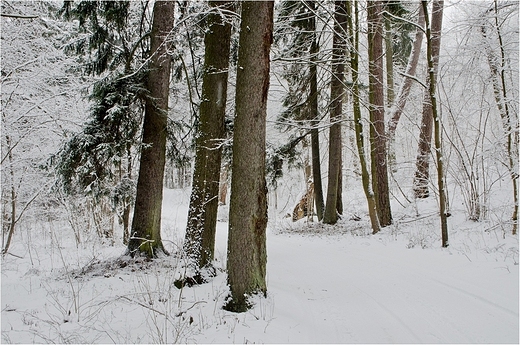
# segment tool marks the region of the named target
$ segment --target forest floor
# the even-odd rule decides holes
[[[217,231],[216,265],[219,273],[209,284],[178,289],[172,283],[183,274],[183,261],[175,253],[183,238],[190,190],[165,190],[163,225],[165,244],[173,255],[152,261],[122,259],[123,244],[107,245],[94,236],[85,237],[77,247],[71,229],[66,223],[46,222],[23,223],[14,240],[10,252],[2,261],[2,304],[1,319],[3,343],[355,343],[519,343],[519,264],[518,237],[505,233],[500,224],[467,221],[460,211],[449,218],[450,247],[441,249],[438,221],[435,215],[435,200],[424,201],[417,209],[404,209],[394,212],[395,224],[372,236],[365,216],[358,222],[347,215],[335,227],[302,220],[294,223],[280,215],[271,217],[268,229],[268,293],[267,298],[254,297],[255,307],[246,313],[234,314],[221,309],[227,295],[225,268],[227,232],[227,209],[222,206]]]

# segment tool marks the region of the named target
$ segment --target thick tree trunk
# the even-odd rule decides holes
[[[231,30],[231,23],[221,16],[220,9],[225,8],[230,9],[231,2],[210,1],[209,3],[213,10],[207,17],[208,26],[205,36],[205,53],[204,72],[202,86],[202,101],[200,106],[199,127],[196,132],[196,152],[192,188],[184,246],[190,268],[190,274],[198,274],[200,270],[211,265],[214,258],[215,235],[216,229],[221,162],[222,143],[225,133],[225,112],[226,106]]]
[[[233,157],[230,206],[227,268],[231,297],[225,309],[236,312],[246,311],[249,307],[248,296],[257,293],[266,294],[266,265],[267,261],[266,242],[267,208],[267,189],[265,177],[266,159],[266,112],[269,83],[270,57],[269,57],[273,31],[273,1],[250,1],[242,3],[241,24],[240,30],[236,90],[236,113],[233,140]]]
[[[329,146],[328,182],[327,193],[323,222],[327,224],[335,224],[338,219],[338,193],[341,193],[340,187],[341,161],[342,150],[341,129],[342,109],[344,93],[345,93],[344,73],[346,50],[346,36],[347,29],[346,1],[335,1],[334,26],[334,30],[332,54],[331,98],[330,105],[330,113]]]
[[[390,204],[388,174],[387,169],[386,142],[384,111],[384,93],[383,82],[384,78],[383,61],[383,26],[382,5],[382,1],[370,1],[367,6],[369,65],[369,108],[371,125],[370,129],[372,185],[377,205],[379,221],[382,227],[392,224],[392,217]]]
[[[316,16],[312,13],[311,25],[310,29],[313,33],[313,41],[310,50],[310,86],[309,105],[310,109],[309,114],[312,126],[311,133],[312,170],[314,186],[314,197],[318,221],[323,220],[324,208],[323,190],[321,176],[321,163],[319,139],[319,132],[317,127],[319,124],[318,101],[318,89],[317,70],[319,46],[316,30]],[[309,5],[314,13],[316,8],[316,4],[315,1],[309,1]]]
[[[174,11],[175,3],[171,1],[158,1],[154,3],[151,39],[151,48],[150,70],[148,76],[147,86],[149,94],[146,100],[142,139],[143,145],[141,155],[131,236],[128,246],[127,254],[133,256],[140,253],[149,257],[156,257],[162,253],[166,253],[161,240],[161,211],[163,195],[163,182],[165,161],[168,108],[168,101],[171,59],[167,52],[166,36],[172,30],[174,22]]]
[[[425,0],[421,2],[425,16],[427,48],[427,57],[429,76],[429,87],[428,91],[430,96],[430,101],[432,116],[434,121],[435,137],[435,147],[437,167],[439,198],[439,204],[441,224],[442,247],[448,247],[447,208],[447,203],[444,176],[444,164],[442,151],[441,128],[440,118],[437,107],[436,90],[436,71],[434,59],[434,44],[432,32],[433,27],[439,28],[438,34],[440,39],[440,23],[433,23],[430,29],[427,7],[428,1]],[[441,21],[442,19],[443,0],[434,0],[433,7],[432,21],[435,19]],[[437,11],[437,17],[435,17],[435,11]]]
[[[416,170],[414,178],[414,193],[417,198],[425,198],[429,197],[428,180],[429,182],[429,168],[431,149],[433,122],[432,124],[433,117],[431,99],[429,89],[431,81],[430,73],[428,74],[427,83],[428,88],[424,94],[422,118],[420,130],[418,153],[416,165]],[[437,0],[433,2],[431,24],[431,47],[433,66],[433,76],[437,78],[440,48],[443,9],[443,2]],[[427,17],[425,20],[429,21]],[[423,10],[424,13],[424,5]]]
[[[353,104],[354,122],[357,148],[360,162],[363,189],[367,200],[369,214],[373,234],[380,232],[380,226],[375,198],[370,182],[370,177],[366,161],[362,119],[361,112],[359,90],[359,35],[358,6],[355,2],[354,16],[356,28],[354,29],[352,21],[352,11],[350,7],[347,7],[348,11],[349,25],[349,35],[353,41],[350,45],[352,48],[350,53],[350,57],[353,85]]]

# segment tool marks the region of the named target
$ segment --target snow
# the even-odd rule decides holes
[[[364,213],[361,221],[348,220],[345,216],[335,227],[301,220],[295,223],[280,216],[284,211],[271,208],[268,230],[268,298],[254,297],[255,307],[246,313],[236,314],[221,310],[227,295],[225,268],[227,234],[227,206],[220,207],[217,234],[216,264],[219,274],[210,283],[180,290],[172,284],[183,273],[183,260],[175,254],[182,242],[190,193],[189,189],[166,190],[163,211],[164,243],[173,255],[153,261],[121,259],[124,245],[108,246],[94,236],[76,247],[72,230],[65,223],[41,221],[25,223],[15,237],[10,254],[2,260],[2,342],[25,343],[43,342],[76,343],[343,343],[519,343],[519,310],[518,239],[487,223],[466,221],[462,213],[450,217],[450,248],[440,248],[440,232],[433,199],[418,205],[421,216],[410,215],[411,211],[403,208],[394,211],[395,224],[376,235],[370,235],[368,217]]]

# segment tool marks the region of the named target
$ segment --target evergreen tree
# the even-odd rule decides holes
[[[369,94],[370,130],[371,163],[372,181],[372,186],[377,204],[378,216],[381,226],[389,226],[392,222],[392,216],[390,206],[389,187],[387,165],[385,124],[384,113],[384,96],[383,81],[384,77],[383,68],[383,32],[382,1],[369,1],[367,8],[368,35],[369,73]]]
[[[335,1],[333,40],[333,46],[331,64],[332,64],[330,113],[329,148],[329,160],[328,183],[327,194],[323,222],[329,224],[335,224],[341,211],[339,207],[341,191],[341,159],[342,153],[341,124],[343,108],[343,98],[346,90],[344,70],[347,45],[346,44],[348,28],[347,11],[345,1]]]
[[[146,12],[136,4],[129,2],[107,1],[82,1],[78,3],[66,1],[61,11],[68,20],[77,19],[79,23],[79,32],[70,39],[71,43],[66,46],[66,52],[78,55],[79,69],[85,73],[103,77],[95,83],[89,98],[92,103],[89,117],[81,132],[72,134],[70,138],[53,158],[65,192],[70,195],[78,195],[85,194],[94,201],[94,207],[108,205],[118,213],[124,229],[124,241],[128,241],[130,208],[135,194],[135,183],[132,175],[133,167],[132,162],[139,143],[140,128],[144,106],[146,69],[141,68],[149,48],[147,41],[148,33],[144,18]]]
[[[273,31],[273,1],[242,2],[236,94],[236,114],[233,139],[233,159],[227,259],[228,279],[231,295],[225,309],[239,313],[245,311],[250,307],[247,297],[256,293],[266,294],[266,264],[267,260],[266,239],[267,213],[267,189],[265,177],[265,155],[267,95],[269,87],[270,53]]]
[[[168,52],[169,43],[167,37],[173,28],[175,3],[168,1],[156,1],[154,5],[150,48],[150,65],[147,77],[147,94],[144,114],[141,155],[130,241],[128,245],[127,253],[132,256],[138,253],[143,254],[150,258],[166,253],[161,238],[161,219],[163,188],[164,170],[165,165],[168,110],[168,102],[171,62],[171,58]]]
[[[211,274],[211,265],[214,257],[215,235],[216,230],[222,147],[225,134],[225,117],[231,36],[231,24],[229,18],[225,17],[223,13],[231,10],[231,2],[209,1],[211,11],[208,16],[205,38],[205,57],[202,87],[202,100],[200,105],[198,126],[195,136],[196,152],[192,188],[184,246],[191,272],[196,278],[191,278],[200,283],[205,281],[199,272],[203,269],[208,269]]]

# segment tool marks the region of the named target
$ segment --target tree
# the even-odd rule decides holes
[[[396,98],[392,104],[389,115],[390,119],[388,123],[388,136],[390,145],[393,145],[393,141],[398,123],[403,111],[415,77],[420,55],[422,42],[424,34],[424,15],[422,9],[422,4],[419,7],[419,12],[416,27],[415,37],[413,41],[413,47],[408,60],[407,66],[404,73],[404,77],[397,94]]]
[[[340,200],[337,195],[341,193],[341,161],[342,149],[341,126],[343,99],[345,92],[345,79],[344,72],[346,52],[347,16],[346,4],[345,1],[335,1],[333,43],[331,63],[332,64],[330,113],[329,148],[328,185],[323,222],[329,224],[335,224],[338,219],[338,213],[342,213],[338,207]]]
[[[134,161],[140,142],[142,117],[146,94],[146,68],[142,68],[148,55],[149,45],[149,28],[147,22],[148,11],[139,4],[127,2],[107,1],[66,1],[61,11],[68,20],[75,19],[79,20],[79,30],[68,37],[69,43],[65,47],[65,52],[77,55],[78,69],[87,74],[101,77],[94,85],[87,98],[91,103],[87,121],[78,132],[69,134],[65,143],[52,160],[55,164],[64,196],[85,202],[99,234],[112,238],[113,217],[116,212],[123,227],[123,241],[126,245],[129,239],[130,213],[135,196]],[[63,204],[70,204],[67,199]]]
[[[48,208],[58,200],[52,190],[54,175],[48,168],[47,159],[58,148],[67,127],[76,122],[85,105],[77,96],[78,90],[85,85],[74,70],[75,62],[58,48],[64,33],[73,29],[71,24],[62,22],[56,18],[57,7],[55,3],[35,2],[16,2],[11,4],[2,3],[1,36],[1,107],[2,111],[0,143],[1,155],[0,168],[2,236],[2,254],[8,254],[19,224],[34,215],[40,221],[44,219],[54,219],[60,211],[56,207]]]
[[[518,177],[518,119],[514,112],[510,110],[510,98],[507,85],[507,62],[501,28],[499,21],[499,10],[515,4],[507,3],[499,5],[497,0],[494,0],[493,4],[489,10],[483,15],[484,20],[491,13],[491,23],[488,21],[483,21],[481,28],[481,33],[485,41],[484,46],[491,75],[492,84],[495,98],[495,102],[501,118],[506,139],[507,165],[512,182],[514,207],[512,217],[512,235],[516,234],[518,226],[518,210],[519,206],[518,187],[517,183]],[[494,33],[498,45],[499,54],[493,51],[493,46],[496,45],[491,42],[491,37]],[[490,27],[493,33],[488,32]]]
[[[317,11],[316,1],[283,1],[280,6],[279,21],[275,35],[275,42],[282,47],[281,60],[288,63],[283,65],[283,77],[288,83],[288,89],[282,103],[286,109],[281,113],[280,122],[290,124],[284,128],[291,129],[297,129],[299,133],[295,140],[306,144],[306,138],[300,139],[302,131],[307,137],[310,133],[311,142],[312,181],[314,185],[314,198],[318,220],[322,220],[324,207],[323,190],[321,176],[320,148],[318,127],[320,122],[318,81],[319,39],[316,29]],[[286,150],[293,145],[289,144],[277,150],[276,154],[289,154],[296,150]],[[312,220],[312,203],[307,211]],[[294,160],[294,156],[287,156],[290,163]],[[310,124],[311,129],[301,128]],[[277,176],[282,176],[279,172]]]
[[[392,224],[392,217],[390,204],[388,174],[387,169],[386,138],[384,112],[384,93],[383,82],[384,78],[383,63],[383,28],[382,5],[382,1],[369,1],[367,8],[368,34],[369,70],[369,97],[370,127],[371,164],[372,180],[372,185],[377,205],[379,221],[382,227]]]
[[[207,29],[205,35],[205,55],[199,121],[195,137],[195,143],[196,149],[192,188],[184,248],[194,275],[199,274],[199,282],[203,280],[198,271],[211,265],[214,257],[215,236],[217,217],[219,185],[221,165],[221,154],[225,131],[225,116],[231,35],[231,24],[224,16],[222,11],[229,10],[232,2],[210,1],[209,5],[212,9],[208,16]]]
[[[236,312],[243,312],[249,308],[248,296],[257,293],[266,294],[266,264],[267,260],[266,245],[267,205],[267,190],[265,176],[266,159],[265,154],[267,96],[269,87],[269,79],[270,61],[269,57],[273,31],[273,1],[242,2],[236,89],[236,111],[233,140],[233,154],[227,262],[228,280],[231,296],[224,309]]]
[[[430,153],[432,138],[432,121],[434,117],[432,111],[431,95],[429,90],[431,81],[431,74],[428,72],[426,83],[427,88],[424,93],[422,119],[420,128],[420,132],[418,152],[416,164],[416,170],[414,178],[414,193],[417,198],[427,198],[429,195],[428,183],[429,179],[429,169]],[[433,2],[431,24],[431,48],[433,68],[433,74],[435,78],[437,77],[439,60],[441,37],[442,20],[443,12],[443,2],[438,0]],[[423,4],[423,13],[426,18]]]
[[[131,235],[126,254],[133,256],[140,253],[152,258],[166,252],[161,239],[161,215],[166,145],[168,104],[171,58],[168,54],[168,44],[167,35],[173,28],[175,3],[170,1],[156,1],[154,5],[150,49],[151,53],[149,70],[147,78],[147,94],[143,124],[142,146]]]
[[[360,163],[363,189],[367,200],[369,214],[373,234],[380,232],[380,225],[377,210],[376,200],[370,182],[370,174],[368,170],[366,161],[364,137],[360,103],[359,80],[359,25],[358,4],[356,0],[354,3],[354,19],[353,21],[352,9],[349,3],[347,8],[348,12],[350,47],[350,63],[353,85],[352,89],[353,103],[354,125],[357,147]],[[355,30],[354,26],[355,21]]]
[[[309,30],[312,32],[312,42],[310,48],[310,77],[309,100],[309,118],[312,124],[311,135],[312,174],[313,175],[314,193],[314,197],[317,215],[318,220],[323,220],[324,206],[323,189],[321,177],[321,170],[319,138],[319,132],[317,126],[319,125],[318,88],[318,74],[317,70],[319,46],[316,23],[316,1],[309,1],[308,4],[312,12],[312,16],[310,20]]]
[[[425,18],[426,29],[427,55],[429,83],[428,92],[430,99],[430,107],[432,116],[434,121],[435,139],[435,147],[437,166],[437,170],[439,197],[439,206],[441,223],[442,247],[448,247],[448,237],[446,201],[446,197],[444,171],[444,164],[442,151],[441,128],[440,118],[437,106],[435,65],[434,60],[434,46],[432,34],[433,28],[440,28],[440,23],[432,23],[431,27],[428,16],[427,1],[423,0],[422,5]],[[443,0],[434,0],[432,12],[437,14],[436,18],[432,13],[432,21],[435,19],[441,22],[442,18]],[[440,29],[436,34],[440,36]]]

